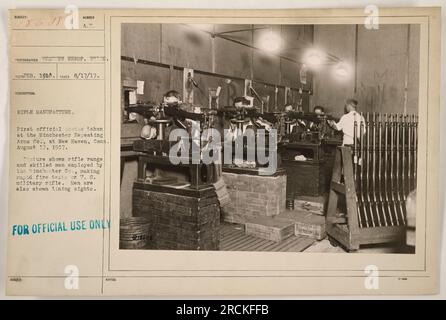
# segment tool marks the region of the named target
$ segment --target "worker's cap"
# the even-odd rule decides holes
[[[177,91],[173,90],[169,91],[164,95],[164,101],[169,104],[175,104],[179,103],[180,99],[180,95]]]
[[[234,106],[235,105],[239,103],[241,103],[243,105],[248,105],[250,104],[249,100],[242,96],[240,97],[236,97],[233,102]]]
[[[350,98],[351,99],[347,99],[346,102],[347,105],[351,105],[355,107],[358,105],[358,101],[354,99]]]
[[[180,93],[178,91],[174,90],[169,90],[171,91],[166,92],[164,96],[164,97],[168,98],[171,97],[175,97],[179,99],[180,97]]]

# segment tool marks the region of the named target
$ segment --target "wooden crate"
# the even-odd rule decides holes
[[[294,209],[299,210],[306,211],[310,213],[318,214],[319,215],[323,215],[325,214],[325,210],[327,199],[327,195],[325,194],[320,196],[315,197],[309,196],[299,196],[295,197],[294,205]]]
[[[253,174],[235,174],[231,172],[225,172],[225,168],[222,176],[227,188],[230,202],[222,208],[223,221],[243,224],[249,220],[258,217],[269,217],[277,215],[285,209],[286,195],[286,180],[285,171],[280,169],[272,176],[265,176]]]
[[[287,160],[283,159],[282,165],[285,169],[287,174],[287,184],[286,188],[287,198],[294,199],[300,196],[319,196],[326,192],[325,187],[325,165],[323,160],[311,160],[303,161]]]
[[[292,211],[287,211],[282,213],[277,217],[293,222],[295,226],[294,233],[297,236],[303,236],[319,240],[323,240],[326,236],[325,221],[325,217],[310,212],[299,210],[294,210]]]
[[[273,217],[257,217],[257,218],[248,220],[245,224],[245,233],[248,235],[252,235],[260,238],[269,240],[277,242],[280,242],[289,237],[294,235],[294,223],[290,220]]]
[[[151,242],[153,249],[168,250],[218,250],[219,246],[220,228],[220,206],[214,188],[211,186],[197,190],[188,188],[178,189],[171,187],[155,185],[141,182],[135,182],[133,190],[133,214],[138,217],[145,217],[150,223],[150,228]]]

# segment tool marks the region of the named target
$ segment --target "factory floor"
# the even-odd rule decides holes
[[[243,224],[222,223],[220,233],[220,251],[245,251],[268,252],[291,252],[326,253],[343,253],[347,252],[341,246],[333,246],[327,238],[319,241],[311,238],[295,236],[290,237],[279,243],[263,239],[245,234]],[[381,245],[364,246],[353,253],[410,253],[410,249],[404,249],[394,244],[385,244]]]
[[[279,243],[272,241],[245,234],[244,225],[240,224],[222,223],[220,231],[220,251],[246,251],[279,252],[301,252],[312,245],[316,240],[304,237],[292,236]]]
[[[311,246],[307,248],[304,252],[323,253],[340,253],[347,252],[342,247],[338,246],[333,246],[326,237],[324,240],[314,242]],[[382,244],[384,245],[362,246],[359,250],[352,252],[355,253],[396,253],[400,253],[403,251],[400,247],[393,244]]]

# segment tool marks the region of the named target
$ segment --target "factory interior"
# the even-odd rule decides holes
[[[380,24],[378,29],[363,25],[328,25],[176,24],[126,23],[121,28],[121,110],[120,249],[298,252],[415,253],[415,224],[420,51],[420,31],[418,25],[398,24]],[[223,146],[210,153],[223,161],[206,162],[201,154],[196,161],[172,163],[171,147],[187,138],[168,140],[174,129],[181,129],[192,134],[186,144],[192,146],[189,156],[194,157],[194,142],[199,153],[213,142],[208,132],[219,132]],[[265,171],[267,165],[261,155],[275,162],[274,171]],[[254,132],[254,142],[242,137],[248,129]],[[194,138],[197,126],[201,136]],[[238,145],[243,155],[235,154]]]

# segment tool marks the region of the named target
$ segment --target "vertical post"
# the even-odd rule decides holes
[[[383,131],[382,114],[379,114],[378,125],[378,199],[380,210],[383,218],[384,226],[388,226],[387,218],[384,203],[383,189],[382,180],[382,176],[383,148],[383,141],[382,137],[383,135]],[[385,154],[384,157],[385,159]]]
[[[284,94],[285,105],[288,105],[286,104],[290,103],[289,98],[291,97],[289,97],[291,89],[290,87],[285,87]]]
[[[169,88],[173,88],[174,86],[174,74],[173,76],[174,71],[174,67],[173,65],[169,65]]]
[[[194,76],[194,70],[189,68],[184,68],[183,71],[183,102],[191,104],[195,103],[194,102],[194,93],[192,81]]]
[[[407,187],[406,184],[406,153],[407,149],[406,142],[406,123],[407,115],[401,116],[402,118],[401,124],[402,128],[401,127],[402,133],[402,142],[401,140],[402,146],[402,152],[401,150],[402,156],[401,155],[402,168],[401,183],[402,185],[401,194],[404,201],[406,200],[407,193],[406,192]]]
[[[384,140],[385,140],[384,145],[384,185],[385,203],[385,207],[387,210],[388,216],[390,220],[390,223],[393,227],[394,223],[391,207],[390,205],[389,192],[389,176],[388,174],[390,170],[389,165],[389,158],[390,154],[389,145],[389,118],[387,114],[385,114],[385,124],[384,122],[385,127]]]
[[[145,156],[138,156],[138,173],[137,177],[139,181],[145,181],[146,177],[146,170],[147,166],[146,165],[147,163],[144,157]]]
[[[216,62],[215,45],[215,36],[213,36],[211,36],[211,67],[212,73],[216,73]],[[212,27],[213,31],[213,35],[215,35],[215,30],[216,26],[215,23]]]
[[[190,172],[191,182],[191,187],[195,189],[198,189],[201,182],[201,165],[199,164],[190,164],[189,168]]]
[[[399,224],[398,217],[398,211],[396,205],[395,192],[394,194],[395,186],[395,161],[394,163],[395,146],[394,142],[395,136],[395,129],[394,116],[392,113],[390,116],[390,192],[389,192],[391,199],[393,210],[395,221],[397,225]]]
[[[277,106],[278,98],[278,91],[279,89],[276,85],[275,87],[274,103],[274,112],[277,112],[278,104]]]
[[[355,188],[356,199],[357,207],[357,213],[358,217],[359,227],[363,228],[363,225],[358,198],[358,184],[357,173],[358,167],[357,169],[358,163],[358,158],[357,154],[358,142],[357,132],[358,126],[357,120],[355,115],[354,124],[354,134],[353,155],[353,177]]]
[[[414,165],[413,175],[414,183],[414,189],[416,189],[417,185],[417,144],[418,138],[417,134],[418,128],[418,116],[414,115],[414,134],[413,138],[414,142]]]
[[[334,220],[336,219],[338,202],[339,197],[336,191],[332,188],[330,188],[329,198],[327,208],[327,228],[331,227],[331,225],[335,223]],[[341,179],[342,163],[342,156],[340,146],[335,151],[335,157],[333,167],[333,172],[332,176],[331,181],[332,182],[340,183]]]
[[[341,151],[344,174],[346,204],[347,208],[348,224],[350,235],[350,246],[356,248],[359,244],[354,243],[357,238],[359,226],[358,221],[357,211],[356,192],[353,176],[352,160],[351,148],[347,147],[341,147]]]
[[[360,164],[361,162],[360,171],[360,179],[359,183],[360,187],[360,207],[362,210],[365,220],[366,227],[370,227],[369,218],[368,219],[367,209],[365,203],[364,177],[365,173],[364,171],[365,169],[364,154],[365,156],[365,144],[364,140],[365,136],[364,131],[365,133],[365,123],[361,120],[363,120],[363,117],[361,113],[360,115],[361,119],[360,126]]]
[[[245,79],[244,88],[244,96],[249,96],[251,95],[250,90],[251,85],[252,87],[252,80],[248,79]]]
[[[371,128],[370,121],[370,115],[368,112],[366,115],[366,149],[365,147],[367,157],[366,158],[365,171],[366,169],[366,175],[365,180],[366,178],[366,197],[367,205],[369,209],[372,227],[375,227],[375,220],[371,198],[370,196],[371,186],[369,182],[370,180],[371,159],[371,155],[370,148],[371,150],[370,137],[370,126]]]
[[[120,184],[122,184],[124,170],[125,168],[125,157],[121,156],[120,159]]]
[[[372,162],[372,172],[371,176],[372,180],[371,182],[372,186],[372,207],[373,207],[376,214],[377,222],[378,226],[381,226],[381,220],[379,210],[377,203],[376,188],[376,160],[377,162],[376,155],[376,115],[377,114],[373,113],[371,122],[372,128],[371,136],[372,136],[371,142]]]
[[[396,155],[395,176],[395,190],[394,188],[395,200],[397,202],[399,202],[398,195],[400,186],[399,184],[400,174],[399,176],[400,162],[400,158],[399,154],[400,152],[400,148],[399,121],[399,117],[396,113],[394,116],[395,136],[395,151]],[[398,216],[398,220],[400,219]]]
[[[400,185],[401,175],[400,173],[402,168],[400,156],[401,152],[401,138],[400,134],[401,128],[401,115],[395,115],[396,140],[396,175],[395,180],[396,178],[395,192],[396,202],[398,202],[399,215],[398,220],[404,225],[404,214],[401,196],[401,191],[402,185]]]

